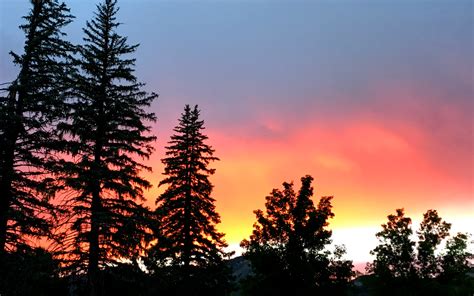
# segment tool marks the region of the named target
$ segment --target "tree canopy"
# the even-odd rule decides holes
[[[54,181],[50,176],[51,163],[55,160],[53,153],[60,147],[51,146],[51,139],[56,138],[55,127],[58,120],[64,116],[64,101],[68,91],[71,71],[71,61],[70,56],[74,48],[65,38],[63,30],[73,19],[66,5],[56,0],[44,0],[42,1],[31,1],[31,9],[25,17],[25,23],[19,27],[25,32],[24,50],[22,54],[11,52],[13,63],[19,67],[19,72],[14,81],[6,84],[7,95],[0,99],[0,246],[0,255],[6,250],[13,250],[20,244],[24,244],[27,237],[49,236],[52,224],[51,217],[55,209],[48,202],[54,195]]]
[[[64,205],[69,217],[70,229],[65,243],[69,242],[66,260],[72,271],[77,272],[87,270],[92,295],[97,295],[99,288],[99,270],[110,264],[120,262],[126,259],[135,260],[143,249],[148,232],[148,209],[144,207],[144,190],[151,188],[151,183],[139,174],[143,171],[151,171],[151,168],[140,161],[149,157],[154,149],[152,143],[155,139],[147,123],[155,121],[155,115],[146,109],[158,95],[143,90],[144,84],[139,82],[134,74],[135,59],[131,56],[136,50],[138,45],[128,45],[127,38],[116,33],[120,23],[116,20],[118,9],[115,0],[106,0],[97,6],[97,11],[93,19],[86,23],[84,43],[78,47],[79,54],[76,58],[77,68],[74,77],[74,95],[69,101],[69,112],[67,118],[57,126],[63,135],[62,143],[66,155],[61,161],[59,168],[60,179],[70,193]]]
[[[59,0],[30,0],[30,8],[20,29],[25,33],[23,52],[11,54],[18,71],[13,80],[1,84],[0,103],[0,295],[334,295],[470,295],[474,293],[472,239],[468,233],[450,234],[451,224],[443,220],[436,210],[427,210],[417,231],[412,230],[412,222],[403,209],[397,209],[377,233],[378,245],[370,252],[375,260],[367,265],[368,274],[356,277],[353,261],[345,259],[346,246],[333,244],[329,223],[334,216],[332,196],[314,197],[313,176],[302,176],[299,190],[292,182],[284,182],[281,188],[273,189],[265,199],[265,209],[254,210],[256,220],[251,235],[240,243],[244,256],[233,258],[223,232],[218,230],[222,219],[217,210],[212,178],[215,173],[215,149],[210,145],[199,107],[186,105],[161,160],[164,167],[163,176],[155,181],[163,192],[156,198],[156,209],[147,208],[145,197],[153,182],[143,175],[153,173],[149,159],[156,147],[151,125],[157,120],[150,108],[158,95],[148,91],[135,73],[137,44],[129,44],[127,37],[120,34],[119,7],[116,0],[101,0],[91,20],[85,23],[81,44],[71,44],[63,30],[75,19],[67,6]]]
[[[423,219],[417,232],[418,240],[413,239],[411,225],[411,219],[406,217],[403,209],[397,209],[396,215],[389,215],[387,223],[382,225],[383,230],[376,234],[380,244],[370,253],[375,255],[375,260],[367,266],[367,270],[376,277],[375,285],[377,293],[382,293],[390,295],[410,294],[421,289],[427,295],[459,295],[474,290],[474,282],[466,275],[469,270],[469,260],[472,256],[468,249],[469,243],[467,234],[459,233],[451,238],[449,232],[451,224],[443,221],[436,210],[429,210],[423,215]],[[445,249],[440,249],[442,242],[447,239]]]
[[[257,219],[250,239],[241,241],[241,245],[245,250],[244,255],[252,264],[255,275],[249,279],[250,293],[288,293],[292,291],[296,293],[305,294],[324,289],[330,286],[333,279],[337,279],[342,282],[350,281],[352,266],[352,262],[347,261],[342,265],[335,261],[332,265],[329,257],[330,253],[325,247],[331,243],[332,231],[327,229],[329,219],[335,217],[332,211],[331,196],[321,197],[316,208],[312,200],[313,190],[311,185],[313,178],[308,175],[301,178],[301,187],[297,194],[293,188],[293,183],[283,183],[283,189],[273,189],[270,195],[266,197],[265,212],[261,210],[254,211]],[[344,248],[340,248],[335,252],[337,261],[341,258],[344,252]],[[272,283],[278,283],[282,285],[276,286]]]
[[[209,138],[203,133],[204,127],[204,121],[200,119],[200,111],[197,105],[193,108],[186,105],[172,136],[167,147],[166,156],[162,161],[165,166],[164,171],[165,178],[160,182],[159,186],[167,186],[164,192],[156,199],[157,207],[155,213],[157,221],[155,231],[158,242],[155,248],[150,251],[149,267],[159,273],[159,267],[172,268],[176,271],[173,275],[178,285],[188,285],[192,282],[195,287],[208,284],[202,276],[202,269],[205,269],[216,277],[221,276],[226,277],[223,259],[228,255],[223,249],[228,246],[224,239],[224,234],[216,230],[216,226],[220,221],[220,216],[216,211],[214,199],[211,195],[213,186],[208,178],[215,173],[215,169],[209,167],[210,163],[219,159],[214,156],[214,149],[206,143]],[[209,284],[214,281],[212,279],[208,279]]]

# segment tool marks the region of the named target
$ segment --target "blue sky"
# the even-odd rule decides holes
[[[121,0],[118,20],[124,24],[118,30],[133,43],[141,43],[136,55],[139,80],[147,83],[147,89],[159,93],[160,97],[152,106],[159,119],[153,130],[158,136],[157,151],[150,161],[155,171],[150,177],[154,185],[158,183],[162,169],[159,159],[164,155],[163,148],[185,103],[200,105],[213,146],[221,160],[214,180],[217,204],[222,216],[222,230],[228,233],[228,241],[235,243],[249,233],[254,219],[252,210],[263,206],[265,194],[285,180],[296,180],[308,173],[316,177],[319,194],[335,195],[335,226],[345,230],[350,226],[372,227],[378,225],[397,207],[404,206],[409,214],[419,217],[424,210],[435,208],[453,221],[474,221],[473,178],[473,61],[473,1],[404,1],[380,0],[374,1],[169,1]],[[28,9],[28,1],[0,0],[0,82],[10,81],[17,73],[7,53],[11,50],[21,52],[23,36],[18,26]],[[81,28],[92,15],[97,1],[77,0],[67,2],[77,19],[67,29],[71,42],[81,42]],[[161,189],[156,188],[149,193],[150,205]],[[360,245],[361,252],[368,253],[368,245]]]

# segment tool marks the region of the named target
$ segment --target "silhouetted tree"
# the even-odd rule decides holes
[[[11,53],[15,64],[19,66],[19,75],[6,88],[7,95],[2,98],[0,104],[0,257],[6,249],[12,250],[19,244],[24,243],[24,236],[46,236],[51,225],[44,215],[52,209],[48,201],[52,195],[52,179],[46,177],[48,165],[52,159],[50,151],[56,147],[50,147],[50,141],[54,136],[54,126],[58,118],[62,116],[67,85],[66,77],[70,76],[69,56],[73,46],[62,38],[66,35],[61,30],[73,19],[66,5],[55,0],[32,0],[30,13],[24,17],[26,23],[20,27],[25,33],[24,53],[20,54]]]
[[[228,254],[222,250],[228,246],[223,238],[224,234],[217,231],[216,224],[220,223],[220,215],[215,211],[214,199],[211,195],[213,187],[208,177],[214,173],[215,169],[209,168],[209,164],[219,159],[214,155],[214,149],[205,142],[209,138],[202,133],[204,122],[199,119],[200,112],[196,106],[192,109],[187,104],[183,113],[167,147],[166,156],[162,161],[165,166],[164,172],[165,178],[160,182],[160,186],[167,186],[165,192],[156,199],[157,206],[156,213],[158,228],[156,234],[158,238],[158,243],[149,253],[148,263],[150,268],[158,272],[168,271],[170,279],[184,290],[177,293],[193,295],[205,295],[204,291],[198,291],[203,286],[216,281],[217,274],[221,274],[221,284],[226,284],[223,258]],[[221,287],[221,293],[225,293],[225,287]],[[211,278],[206,279],[210,274]]]
[[[380,244],[370,253],[376,256],[375,261],[367,266],[367,270],[374,273],[368,276],[369,281],[366,282],[376,295],[467,295],[474,292],[474,282],[467,275],[469,268],[469,258],[474,258],[468,251],[468,235],[460,233],[448,240],[445,248],[439,256],[437,248],[448,235],[451,225],[444,221],[438,214],[436,210],[428,210],[424,215],[418,231],[418,247],[414,250],[415,242],[410,240],[411,230],[411,219],[404,216],[403,209],[398,209],[396,215],[388,215],[389,222],[382,225],[384,229],[375,235],[379,238]]]
[[[382,225],[383,230],[376,234],[380,244],[370,253],[375,256],[374,263],[368,266],[368,270],[374,273],[378,276],[384,279],[398,278],[407,279],[415,275],[414,258],[414,249],[415,243],[410,237],[413,232],[411,228],[411,219],[404,214],[404,209],[396,209],[396,215],[389,215],[387,223]]]
[[[353,270],[354,266],[352,261],[344,259],[344,255],[346,254],[346,248],[343,244],[342,246],[336,245],[333,253],[330,259],[330,263],[329,267],[331,276],[331,279],[334,284],[334,289],[338,289],[339,292],[343,292],[350,284],[351,280],[355,277],[355,273]]]
[[[99,291],[99,270],[108,264],[136,258],[142,249],[142,243],[147,234],[148,210],[141,204],[144,200],[143,191],[151,186],[149,182],[139,175],[141,170],[151,171],[150,167],[140,163],[140,159],[147,159],[154,150],[150,143],[156,139],[149,134],[150,128],[145,121],[155,121],[155,115],[145,110],[158,95],[149,94],[142,90],[144,84],[137,82],[133,67],[136,60],[127,56],[134,53],[138,45],[127,45],[127,38],[117,34],[116,30],[119,24],[116,20],[118,9],[115,0],[106,0],[97,6],[97,11],[93,19],[87,23],[85,29],[84,45],[79,47],[78,68],[75,78],[75,96],[70,104],[71,112],[67,121],[58,126],[64,134],[64,145],[68,154],[62,164],[64,184],[71,190],[67,204],[71,218],[71,232],[69,236],[72,246],[66,257],[69,261],[71,269],[77,272],[87,269],[91,295],[97,295]]]
[[[439,258],[436,257],[435,253],[436,249],[445,238],[449,236],[449,231],[452,225],[442,220],[436,210],[429,210],[423,215],[423,220],[420,225],[418,233],[417,262],[420,276],[423,278],[432,278],[438,275],[441,267]]]
[[[296,294],[303,295],[328,286],[334,277],[331,271],[329,253],[325,248],[331,241],[331,231],[325,228],[329,225],[328,220],[334,216],[332,210],[331,197],[322,197],[316,208],[311,199],[313,192],[311,184],[313,177],[307,175],[301,179],[302,185],[297,195],[293,188],[293,183],[283,183],[283,190],[275,189],[266,198],[266,211],[258,210],[254,212],[257,218],[252,235],[249,240],[242,240],[241,245],[245,250],[244,256],[251,262],[256,276],[250,278],[246,285],[251,286],[248,293],[272,293],[276,295],[285,295],[290,292]]]
[[[470,236],[465,233],[458,233],[447,241],[445,250],[441,260],[442,273],[441,276],[445,279],[449,280],[454,279],[461,277],[462,278],[466,276],[466,272],[469,271],[469,260],[474,259],[474,255],[468,251],[469,241]]]
[[[12,296],[37,295],[41,296],[58,295],[67,295],[67,289],[66,282],[60,276],[60,262],[54,259],[52,254],[41,248],[33,248],[26,245],[19,245],[14,251],[4,254],[2,261],[3,267],[0,271],[0,293],[3,295]]]

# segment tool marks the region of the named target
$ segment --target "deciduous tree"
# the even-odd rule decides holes
[[[428,210],[423,216],[423,221],[421,222],[419,231],[417,232],[418,236],[417,259],[417,266],[419,270],[419,275],[423,278],[433,278],[439,275],[441,268],[440,259],[436,256],[435,252],[437,248],[444,239],[449,236],[449,231],[452,225],[442,220],[436,210]]]
[[[464,233],[457,233],[456,235],[448,240],[446,246],[444,253],[442,256],[441,263],[442,271],[441,275],[443,278],[448,280],[465,277],[467,272],[469,271],[469,260],[474,259],[474,255],[470,253],[468,247],[468,246],[473,243],[469,241],[471,235]]]
[[[369,265],[368,270],[375,273],[378,276],[385,279],[396,278],[406,279],[415,275],[414,256],[414,249],[415,243],[410,237],[413,232],[411,228],[411,219],[405,216],[404,209],[397,209],[395,215],[392,214],[388,216],[388,222],[382,225],[383,230],[375,234],[379,241],[379,245],[370,253],[375,256],[374,264]]]
[[[327,229],[329,219],[335,216],[332,210],[331,197],[321,197],[316,208],[312,200],[313,190],[311,183],[314,179],[310,176],[306,176],[300,179],[302,184],[298,194],[293,190],[293,183],[283,183],[283,189],[273,189],[270,195],[266,197],[265,212],[259,209],[254,212],[257,218],[252,235],[249,240],[242,240],[241,245],[245,250],[244,256],[251,261],[255,274],[250,280],[254,290],[250,293],[296,293],[305,294],[330,285],[331,279],[334,279],[330,266],[330,252],[324,249],[331,241],[331,231]],[[278,287],[274,283],[279,283]]]

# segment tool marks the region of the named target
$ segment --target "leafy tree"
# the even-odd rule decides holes
[[[432,278],[437,276],[440,271],[440,261],[435,254],[436,249],[445,238],[449,236],[449,231],[452,225],[444,221],[439,216],[436,210],[429,210],[423,215],[423,220],[420,225],[420,230],[416,233],[418,234],[417,263],[419,269],[419,273],[422,278]]]
[[[385,279],[391,279],[396,278],[407,279],[413,277],[415,272],[414,265],[414,250],[415,242],[411,240],[410,236],[412,235],[411,220],[409,217],[405,217],[404,209],[397,209],[395,215],[389,215],[387,224],[382,224],[383,230],[376,234],[380,244],[370,253],[376,257],[373,263],[368,266],[368,271],[374,272],[378,276]]]
[[[224,234],[217,231],[216,224],[220,223],[220,215],[215,211],[214,199],[211,195],[213,187],[208,177],[215,173],[215,169],[209,168],[209,164],[219,159],[214,155],[214,149],[205,142],[209,138],[202,133],[204,122],[199,119],[200,112],[197,106],[192,109],[187,104],[167,148],[166,156],[162,161],[165,166],[164,173],[165,177],[158,186],[167,186],[166,190],[156,200],[157,205],[156,214],[158,228],[156,232],[158,242],[154,249],[150,250],[148,261],[150,268],[158,272],[167,272],[175,281],[177,286],[193,286],[192,294],[204,294],[197,289],[213,279],[203,279],[206,274],[202,269],[207,269],[209,273],[214,275],[221,273],[225,276],[223,258],[228,255],[223,249],[228,246],[223,238]]]
[[[376,234],[381,244],[370,253],[377,257],[372,264],[368,264],[368,271],[375,274],[368,276],[371,281],[365,283],[378,295],[417,295],[421,293],[425,295],[466,295],[474,292],[474,282],[467,275],[469,268],[469,260],[473,258],[468,251],[469,239],[468,235],[460,233],[448,240],[445,249],[441,252],[442,256],[436,254],[437,248],[445,238],[449,236],[450,224],[442,220],[436,210],[428,210],[423,216],[423,220],[418,231],[418,247],[414,249],[415,243],[409,239],[412,232],[410,227],[411,219],[404,216],[403,209],[398,209],[396,215],[388,215],[389,222],[383,225],[383,230]]]
[[[336,289],[339,289],[339,291],[343,291],[345,289],[349,286],[351,280],[355,277],[355,273],[353,270],[354,266],[352,261],[344,259],[344,255],[346,254],[346,248],[343,244],[342,246],[336,245],[333,253],[330,259],[330,263],[329,267],[331,275],[332,280]]]
[[[442,268],[442,272],[441,276],[445,279],[453,279],[466,276],[465,275],[469,270],[469,260],[474,259],[474,255],[469,252],[468,249],[470,236],[465,233],[458,233],[447,241],[446,248],[441,260]]]
[[[51,224],[44,214],[52,209],[48,202],[53,194],[52,179],[46,176],[52,159],[50,151],[56,147],[50,147],[49,142],[54,136],[54,126],[58,118],[62,117],[67,86],[67,78],[71,70],[69,57],[72,49],[72,45],[63,39],[65,34],[61,30],[73,19],[66,5],[55,0],[32,0],[29,14],[24,17],[26,23],[20,27],[25,33],[24,53],[20,54],[11,52],[15,64],[19,66],[19,75],[6,87],[7,95],[0,100],[0,247],[0,256],[7,250],[12,250],[20,244],[25,243],[25,236],[35,237],[48,235]]]
[[[75,96],[70,102],[71,112],[67,120],[61,123],[58,127],[63,134],[65,151],[68,155],[61,164],[64,184],[70,192],[65,204],[70,216],[71,230],[64,242],[71,242],[66,258],[72,271],[78,272],[87,270],[91,295],[99,294],[99,271],[102,267],[129,259],[137,258],[143,248],[143,239],[147,237],[148,210],[142,205],[144,189],[151,188],[150,183],[139,175],[142,170],[152,171],[150,167],[140,163],[140,159],[147,159],[153,151],[151,143],[156,138],[149,134],[150,127],[144,124],[148,121],[155,121],[155,115],[145,110],[158,95],[149,94],[142,90],[144,84],[137,82],[133,67],[136,60],[127,56],[134,53],[138,45],[127,45],[127,38],[119,35],[116,31],[119,24],[116,20],[118,9],[115,0],[106,0],[97,6],[97,11],[93,19],[86,23],[84,45],[79,47],[78,68],[75,78]]]
[[[0,271],[0,294],[5,295],[19,296],[26,295],[38,295],[42,296],[53,295],[67,295],[66,283],[59,275],[59,262],[53,258],[53,255],[44,249],[40,248],[33,248],[27,245],[20,245],[12,252],[7,253],[3,258],[3,267]]]
[[[332,211],[331,197],[322,197],[316,208],[311,199],[313,192],[311,183],[314,179],[310,176],[306,176],[301,179],[302,185],[297,195],[293,188],[293,183],[283,183],[283,190],[275,189],[266,198],[266,211],[258,210],[254,212],[257,218],[252,235],[249,240],[243,240],[240,245],[247,251],[243,254],[252,264],[255,275],[245,284],[250,287],[248,293],[271,293],[282,296],[286,293],[306,294],[329,285],[331,278],[335,278],[331,271],[329,253],[325,248],[331,241],[331,231],[326,229],[329,219],[335,216]],[[339,268],[333,265],[335,271]],[[278,287],[274,283],[279,283]]]

